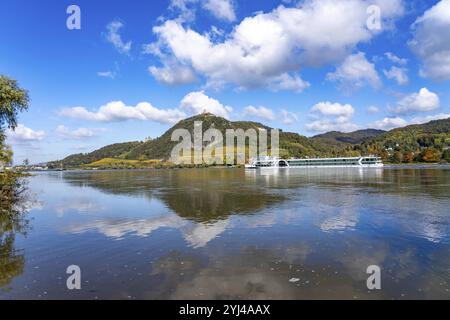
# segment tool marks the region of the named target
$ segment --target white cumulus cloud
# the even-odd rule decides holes
[[[78,107],[66,108],[58,112],[60,116],[86,120],[91,121],[112,122],[116,122],[130,120],[150,120],[162,123],[168,123],[170,124],[175,123],[186,116],[182,111],[175,109],[159,109],[146,102],[139,103],[135,106],[128,106],[121,101],[113,101],[102,106],[96,111],[90,111],[83,107]]]
[[[180,108],[188,111],[193,114],[199,114],[205,112],[209,112],[217,116],[220,116],[225,118],[229,118],[229,115],[232,110],[232,108],[228,106],[225,106],[215,99],[208,96],[202,91],[198,91],[196,92],[192,92],[186,95],[182,100],[180,104]]]
[[[399,67],[393,66],[388,70],[383,70],[383,72],[388,79],[393,79],[400,85],[404,85],[408,84],[409,80],[407,73],[407,69],[403,67]]]
[[[318,103],[312,107],[311,111],[315,112],[316,111],[322,114],[322,115],[331,116],[335,116],[348,118],[352,116],[354,113],[354,108],[349,104],[341,105],[343,104],[337,103],[325,102],[321,102],[319,103]]]
[[[120,53],[127,54],[130,52],[132,43],[131,41],[127,42],[123,42],[121,35],[119,34],[119,30],[123,27],[123,23],[119,21],[113,21],[107,25],[107,32],[106,37],[107,41],[113,44],[114,46]]]
[[[411,123],[416,124],[420,124],[435,120],[445,119],[450,118],[450,113],[439,113],[439,114],[423,116],[414,117],[411,121]]]
[[[204,112],[209,112],[217,116],[229,118],[232,111],[232,107],[224,105],[217,100],[208,96],[202,91],[197,91],[186,94],[179,104],[178,108],[168,109],[159,109],[146,102],[139,103],[135,106],[129,106],[121,101],[112,101],[102,106],[96,110],[89,110],[82,106],[60,109],[58,116],[91,121],[106,122],[118,122],[132,120],[153,121],[165,124],[172,124],[186,118],[187,114],[200,114]],[[67,128],[61,128],[60,133],[64,133]]]
[[[169,8],[173,10],[173,11],[177,11],[179,15],[175,20],[182,22],[191,22],[195,20],[197,8],[197,4],[202,4],[199,7],[207,11],[217,18],[217,19],[232,22],[236,20],[236,15],[233,0],[171,0],[170,3]]]
[[[295,7],[287,8],[282,5],[267,13],[258,13],[244,19],[219,40],[213,39],[207,34],[201,34],[179,20],[167,20],[152,29],[158,40],[148,46],[150,52],[163,60],[173,59],[184,65],[191,67],[194,72],[205,77],[209,87],[220,87],[228,84],[241,88],[269,87],[278,90],[290,90],[301,91],[310,85],[301,79],[299,73],[301,68],[321,65],[332,62],[341,62],[359,43],[368,41],[379,32],[370,30],[366,27],[367,17],[366,8],[374,1],[356,0],[333,1],[329,0],[306,0]],[[402,0],[380,0],[375,2],[382,10],[383,23],[393,19],[403,14]],[[378,82],[372,72],[369,81],[373,84]]]
[[[413,25],[414,37],[409,43],[411,48],[422,61],[421,76],[428,77],[437,80],[450,80],[450,74],[450,0],[442,0],[425,12],[422,16],[417,19]]]
[[[426,88],[422,88],[416,93],[412,93],[404,97],[398,101],[397,106],[392,110],[396,113],[405,114],[417,112],[425,112],[434,110],[439,108],[440,102],[438,95],[430,91]]]
[[[46,135],[45,131],[34,131],[33,129],[29,128],[22,124],[18,124],[15,130],[7,129],[6,133],[8,140],[14,143],[22,143],[39,141],[43,139]]]
[[[406,65],[408,61],[407,59],[401,58],[391,52],[386,52],[385,55],[390,61],[394,63],[402,66]]]
[[[236,20],[236,16],[233,3],[232,0],[206,0],[203,5],[204,8],[209,11],[215,16],[220,19],[232,22]]]
[[[435,120],[445,119],[450,118],[450,113],[441,113],[433,115],[419,116],[415,117],[408,121],[400,117],[388,117],[378,121],[371,123],[370,126],[379,129],[389,130],[394,128],[407,126],[413,124],[421,124],[429,122]]]
[[[266,120],[274,120],[277,118],[276,117],[273,111],[267,108],[262,106],[258,107],[251,106],[247,106],[244,110],[244,115],[254,117],[260,118]]]
[[[306,124],[306,130],[316,132],[339,131],[348,132],[353,131],[358,129],[357,125],[351,122],[351,119],[354,113],[354,108],[349,104],[344,105],[339,103],[324,102],[320,102],[313,106],[310,111],[314,114],[315,113],[320,115],[319,119],[317,119]]]
[[[359,127],[355,124],[350,122],[344,121],[341,119],[334,120],[326,119],[321,120],[316,120],[311,122],[306,125],[306,130],[320,133],[332,131],[349,132],[353,131],[358,130]]]
[[[283,118],[282,122],[287,125],[290,125],[298,121],[298,116],[294,113],[288,111],[284,109],[281,111]]]
[[[371,114],[374,114],[379,112],[381,110],[376,106],[369,106],[367,111]]]
[[[166,84],[171,85],[176,85],[187,84],[192,83],[196,81],[196,77],[192,70],[188,67],[168,65],[164,65],[166,66],[160,68],[153,66],[149,67],[149,72],[153,75],[155,79]]]
[[[371,127],[378,129],[389,130],[397,127],[401,127],[405,126],[409,123],[408,122],[402,118],[398,117],[386,117],[386,118],[374,122],[369,125]]]
[[[55,130],[56,133],[61,136],[67,138],[81,139],[90,138],[96,136],[99,131],[103,131],[103,129],[77,128],[79,129],[71,130],[67,127],[63,125],[59,125]]]
[[[178,20],[187,21],[191,22],[190,21],[194,20],[195,16],[195,10],[194,10],[189,6],[192,4],[197,2],[197,0],[171,0],[170,3],[169,8],[173,10],[178,10],[180,15],[178,19]]]
[[[347,90],[359,89],[367,84],[375,88],[380,87],[381,81],[374,65],[367,60],[364,53],[360,52],[355,54],[349,55],[337,69],[334,73],[330,73],[326,76],[328,80],[339,82],[342,89]]]

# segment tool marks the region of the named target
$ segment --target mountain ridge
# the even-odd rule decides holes
[[[312,139],[320,139],[324,141],[330,140],[334,142],[350,143],[353,144],[359,143],[369,138],[377,136],[386,132],[385,130],[373,129],[370,128],[368,129],[357,130],[352,132],[348,132],[332,131],[317,135],[313,136]]]
[[[436,120],[423,124],[410,125],[402,128],[397,128],[387,131],[372,129],[365,129],[347,133],[333,131],[308,138],[297,133],[280,131],[280,156],[286,158],[290,157],[353,156],[365,154],[375,154],[381,156],[385,160],[389,160],[394,154],[396,158],[390,160],[402,160],[406,157],[412,157],[406,153],[413,153],[414,159],[419,161],[418,155],[426,148],[434,148],[444,160],[447,156],[450,143],[450,118],[440,120]],[[214,115],[210,113],[203,113],[180,121],[157,138],[144,141],[137,141],[112,144],[85,154],[73,154],[61,160],[49,163],[54,166],[76,167],[86,165],[106,158],[126,160],[150,160],[167,161],[174,146],[178,144],[178,141],[171,141],[172,132],[177,129],[187,129],[192,135],[195,121],[202,121],[202,132],[213,126],[225,135],[226,129],[264,129],[268,130],[273,128],[258,122],[248,121],[232,121]],[[401,158],[396,152],[402,152]],[[436,153],[432,159],[437,160]],[[268,143],[270,147],[270,134]]]

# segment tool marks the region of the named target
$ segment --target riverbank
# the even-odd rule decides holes
[[[118,171],[122,170],[131,171],[163,170],[170,170],[193,169],[209,169],[213,168],[218,169],[242,169],[245,167],[242,165],[234,165],[230,166],[220,165],[173,165],[156,166],[150,167],[131,167],[127,166],[117,167],[91,167],[87,166],[77,167],[72,167],[63,169],[53,170],[55,169],[43,170],[28,170],[27,172],[33,173],[42,172],[51,172],[74,171]],[[450,163],[424,163],[402,164],[387,163],[382,167],[377,169],[402,168],[406,169],[411,168],[450,168]]]
[[[384,166],[387,167],[392,167],[405,168],[409,167],[413,168],[432,167],[450,167],[450,163],[431,163],[421,162],[417,162],[415,163],[385,163]]]

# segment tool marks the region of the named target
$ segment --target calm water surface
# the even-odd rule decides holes
[[[138,171],[50,172],[38,174],[30,179],[29,187],[33,194],[26,220],[15,232],[8,232],[8,221],[0,222],[0,299],[80,299],[302,299],[307,298],[450,299],[450,167],[413,168],[297,170],[289,172],[246,172],[240,169],[209,169]],[[81,266],[83,290],[69,291],[66,286],[66,268],[73,264]],[[368,291],[366,285],[366,267],[373,264],[381,266],[382,290]]]

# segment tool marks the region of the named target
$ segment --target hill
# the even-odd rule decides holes
[[[311,138],[320,141],[324,143],[329,143],[333,144],[340,143],[357,144],[362,142],[366,140],[380,135],[387,132],[383,130],[371,129],[363,129],[365,130],[360,130],[348,133],[346,133],[335,131],[328,132],[323,134],[317,135]]]
[[[230,121],[224,118],[208,113],[204,113],[180,121],[158,138],[145,141],[146,142],[130,142],[119,144],[110,145],[89,153],[71,155],[62,160],[50,163],[51,166],[56,167],[62,166],[67,167],[75,167],[95,163],[104,165],[104,163],[98,161],[108,157],[108,163],[114,163],[109,160],[112,158],[124,160],[141,160],[139,161],[154,160],[165,161],[169,159],[172,150],[179,142],[175,141],[171,141],[172,133],[177,129],[187,129],[193,135],[194,122],[198,121],[202,121],[202,129],[203,133],[208,129],[212,127],[221,131],[225,140],[225,133],[227,129],[241,129],[245,130],[252,129],[263,129],[270,130],[271,128],[258,122],[246,121]],[[323,154],[328,149],[323,145],[296,133],[280,132],[280,154],[285,157],[290,156],[302,157],[307,156],[317,156]],[[268,138],[268,145],[270,149],[270,135]],[[132,166],[136,164],[132,162],[128,163]],[[121,161],[121,167],[125,163]]]
[[[203,133],[212,126],[222,132],[225,139],[225,129],[236,129],[241,128],[245,130],[252,128],[256,130],[259,128],[270,129],[270,128],[262,124],[255,122],[245,122],[241,121],[237,122],[232,122],[224,118],[216,116],[210,113],[205,113],[182,120],[163,134],[163,135],[153,140],[149,140],[134,148],[127,154],[126,159],[137,159],[141,158],[148,159],[161,159],[165,160],[169,159],[171,151],[178,143],[177,141],[171,141],[171,137],[173,132],[178,129],[187,129],[193,137],[194,123],[196,121],[202,121],[202,131]]]
[[[358,147],[358,151],[378,154],[386,160],[394,162],[437,162],[441,160],[450,161],[450,118],[445,119],[436,120],[423,124],[410,125],[402,128],[397,128],[372,138],[365,140]]]
[[[436,162],[442,159],[449,161],[450,131],[450,118],[417,125],[412,125],[387,131],[371,129],[361,130],[349,133],[335,132],[330,132],[309,138],[296,133],[280,131],[280,156],[285,158],[292,157],[356,156],[367,154],[373,154],[380,155],[385,161],[400,162],[410,162],[417,161]],[[218,129],[224,136],[227,129],[241,129],[246,130],[251,128],[256,130],[262,128],[268,130],[272,128],[260,123],[249,121],[230,121],[224,118],[208,113],[204,113],[180,121],[158,138],[142,142],[136,141],[110,145],[86,154],[77,154],[69,156],[63,160],[50,163],[50,166],[78,167],[90,164],[90,167],[107,167],[108,165],[122,167],[135,167],[144,164],[148,166],[156,161],[160,163],[169,160],[173,147],[179,143],[170,139],[175,129],[186,129],[193,135],[194,121],[202,121],[202,132],[212,127]],[[270,146],[270,135],[267,144]]]
[[[94,151],[90,153],[82,154],[83,153],[71,155],[60,161],[56,161],[51,164],[56,167],[62,165],[68,167],[78,166],[92,163],[101,160],[105,158],[126,158],[129,151],[144,143],[135,141],[136,142],[131,142],[119,143],[106,146],[100,149]]]

